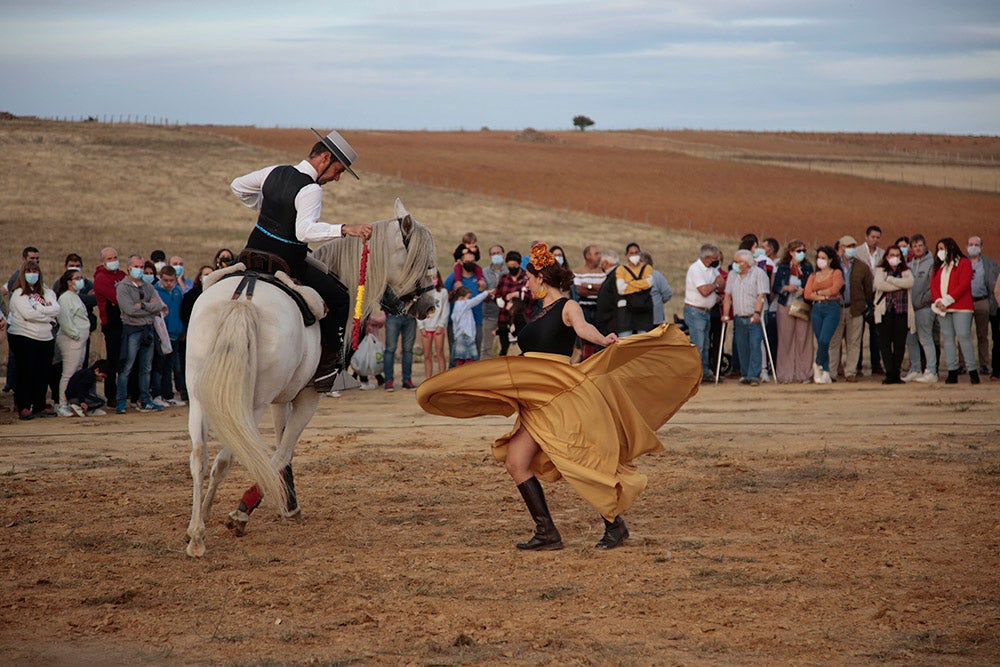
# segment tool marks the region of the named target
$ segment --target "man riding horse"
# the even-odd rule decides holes
[[[330,391],[340,368],[343,328],[347,322],[350,297],[342,284],[327,272],[306,261],[309,242],[323,242],[346,236],[353,236],[368,240],[373,232],[370,224],[346,225],[320,222],[322,203],[322,186],[331,181],[338,181],[344,170],[359,178],[351,167],[358,154],[338,132],[332,131],[325,137],[313,130],[319,140],[313,147],[307,158],[294,166],[269,166],[234,179],[231,184],[232,191],[246,206],[259,211],[259,217],[246,245],[247,249],[264,251],[281,257],[289,266],[292,277],[317,291],[325,302],[329,312],[320,322],[322,353],[313,381],[315,389],[319,392]]]

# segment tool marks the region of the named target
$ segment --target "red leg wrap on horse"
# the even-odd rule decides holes
[[[262,499],[262,494],[258,486],[254,485],[244,494],[239,506],[239,510],[249,515],[258,507]]]

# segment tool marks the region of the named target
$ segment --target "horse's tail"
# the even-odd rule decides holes
[[[198,398],[202,405],[210,427],[223,443],[247,469],[266,497],[270,495],[284,505],[284,487],[271,463],[270,447],[263,439],[258,429],[254,414],[253,401],[254,388],[257,380],[257,315],[253,304],[242,300],[232,300],[221,306],[223,313],[219,321],[215,339],[199,373]]]

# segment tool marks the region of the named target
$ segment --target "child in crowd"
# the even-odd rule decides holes
[[[158,282],[154,286],[166,310],[164,317],[168,336],[171,343],[171,350],[170,354],[164,354],[158,340],[155,346],[154,362],[151,377],[151,391],[153,403],[161,407],[180,406],[187,405],[182,396],[175,398],[174,385],[182,395],[186,390],[183,359],[181,359],[179,339],[184,332],[184,325],[181,318],[182,301],[184,297],[182,288],[178,283],[177,269],[167,263],[160,269]]]
[[[470,298],[471,292],[465,286],[459,285],[453,289],[452,296],[453,300],[451,317],[454,334],[454,341],[451,351],[451,358],[457,366],[479,359],[479,352],[476,342],[476,327],[472,309],[491,296],[491,292],[484,291]]]
[[[97,381],[103,381],[107,376],[107,361],[102,359],[75,372],[69,379],[65,393],[69,408],[78,416],[102,416],[107,413],[101,408],[106,404],[104,398],[99,395],[96,389]]]
[[[455,249],[453,256],[456,261],[453,271],[455,283],[461,281],[463,268],[462,257],[466,252],[472,253],[476,263],[472,271],[475,275],[477,281],[484,282],[484,275],[482,267],[478,265],[481,256],[479,251],[477,237],[474,232],[468,232],[462,236],[462,241]]]

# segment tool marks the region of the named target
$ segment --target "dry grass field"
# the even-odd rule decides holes
[[[234,506],[249,481],[238,466],[219,493],[203,560],[184,555],[190,498],[186,408],[90,419],[55,419],[0,423],[0,663],[31,666],[182,665],[606,665],[880,664],[893,665],[987,665],[1000,663],[1000,397],[996,384],[884,387],[870,377],[857,384],[764,386],[706,385],[659,433],[666,450],[638,461],[651,483],[627,516],[632,537],[621,550],[596,552],[601,520],[565,483],[546,485],[549,502],[568,547],[560,552],[521,553],[512,545],[530,533],[530,521],[507,475],[488,453],[491,439],[510,428],[510,419],[449,420],[425,415],[408,392],[345,392],[341,398],[325,398],[297,450],[295,469],[303,519],[283,522],[265,501],[242,539],[227,532],[220,517]],[[71,250],[82,253],[90,270],[102,245],[147,253],[156,246],[186,256],[189,267],[208,261],[218,246],[240,247],[254,218],[227,193],[230,178],[260,166],[294,159],[303,149],[268,148],[183,129],[15,121],[0,123],[0,224],[2,264],[12,269],[23,244],[39,245],[47,268]],[[676,289],[702,240],[735,243],[718,233],[669,229],[542,205],[505,192],[463,192],[457,180],[435,186],[416,183],[401,171],[372,172],[325,189],[328,220],[358,222],[388,217],[396,195],[435,233],[442,264],[464,230],[477,230],[481,242],[523,247],[536,236],[559,241],[572,256],[591,241],[620,248],[633,237],[652,252]],[[577,187],[582,197],[611,176],[597,169]],[[927,188],[943,198],[988,195]],[[734,164],[738,169],[788,170]]]

